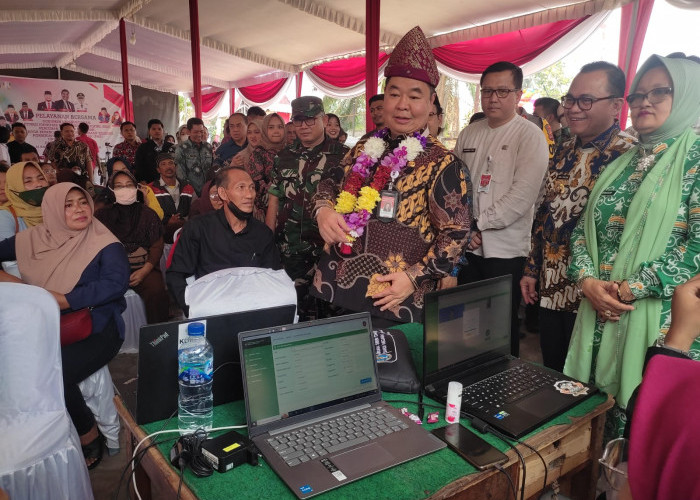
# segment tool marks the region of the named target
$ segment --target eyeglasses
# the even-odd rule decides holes
[[[505,98],[512,92],[516,92],[522,89],[504,89],[500,88],[498,89],[494,89],[482,88],[480,91],[482,97],[489,98],[495,93],[498,98]]]
[[[115,184],[113,188],[115,190],[123,189],[128,188],[135,188],[135,185],[133,184]]]
[[[293,121],[293,125],[296,127],[301,127],[303,123],[310,127],[314,125],[318,117],[316,116],[316,117],[300,119],[302,118],[294,118]]]
[[[651,104],[656,104],[664,101],[666,97],[673,94],[673,87],[661,87],[659,88],[655,88],[645,93],[637,93],[631,94],[626,97],[626,100],[630,107],[641,107],[645,98]]]
[[[430,112],[429,115],[429,117],[437,116],[441,116],[442,114],[443,113]]]
[[[218,194],[214,193],[212,194],[209,195],[209,196],[211,200],[220,200],[220,196]]]
[[[566,95],[561,98],[561,102],[562,106],[566,109],[571,109],[576,103],[581,111],[587,111],[591,109],[594,103],[599,101],[618,98],[618,96],[612,95],[604,97],[598,98],[587,96],[583,96],[576,98],[570,95]]]

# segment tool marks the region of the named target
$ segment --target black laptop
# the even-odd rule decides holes
[[[237,336],[239,332],[258,328],[289,324],[294,321],[296,309],[295,304],[276,307],[211,316],[204,318],[162,323],[144,326],[140,329],[136,405],[136,420],[139,425],[169,418],[177,409],[178,383],[178,347],[187,336],[187,324],[194,322],[203,322],[206,326],[206,336],[214,351],[214,379],[213,388],[214,406],[243,398],[243,392]]]
[[[521,437],[595,393],[596,388],[544,367],[523,361],[510,355],[511,276],[508,275],[426,294],[424,309],[424,373],[423,386],[427,396],[445,403],[449,381],[457,381],[463,383],[462,410],[483,420],[501,432],[515,438]]]

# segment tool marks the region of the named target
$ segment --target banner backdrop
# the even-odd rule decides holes
[[[26,142],[36,147],[41,156],[47,143],[54,140],[54,131],[59,130],[61,123],[68,122],[73,124],[77,132],[78,124],[85,121],[89,126],[88,136],[94,139],[98,144],[100,157],[105,158],[105,152],[123,140],[120,134],[120,127],[124,114],[124,102],[121,85],[67,80],[20,78],[0,75],[0,124],[9,126],[16,121],[24,123],[28,133]],[[108,142],[112,147],[105,147]]]

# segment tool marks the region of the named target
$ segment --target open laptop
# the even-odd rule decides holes
[[[517,438],[531,431],[595,393],[597,389],[552,370],[511,357],[510,349],[511,275],[507,275],[427,294],[424,307],[424,374],[423,385],[426,396],[445,403],[449,381],[460,381],[463,385],[462,410],[479,418],[505,434]]]
[[[169,418],[177,409],[178,385],[178,348],[187,337],[187,325],[193,322],[203,322],[206,326],[206,336],[214,351],[214,375],[213,390],[214,406],[243,398],[237,334],[241,331],[257,328],[288,324],[294,321],[296,306],[292,305],[211,316],[204,318],[162,323],[143,326],[140,330],[136,403],[136,420],[139,425]]]
[[[361,313],[277,328],[263,329],[239,334],[239,340],[249,435],[270,466],[299,498],[307,498],[437,450],[446,445],[381,399],[369,313]],[[349,429],[359,424],[363,429]]]

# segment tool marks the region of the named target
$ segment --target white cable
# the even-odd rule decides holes
[[[145,441],[157,435],[171,433],[180,433],[180,429],[175,429],[171,430],[163,430],[155,432],[144,437],[135,447],[132,456],[131,466],[132,470],[132,480],[135,494],[138,499],[142,500],[138,491],[136,483],[136,477],[134,472],[135,468],[135,458],[139,448]],[[209,433],[222,430],[231,430],[245,428],[248,426],[246,425],[239,425],[235,426],[230,426],[213,428],[206,432],[209,436]]]

